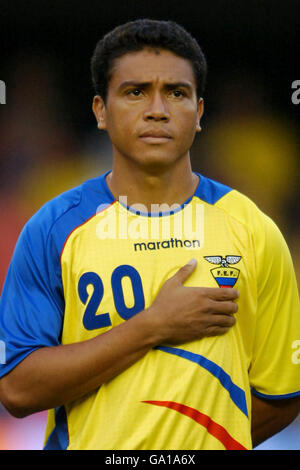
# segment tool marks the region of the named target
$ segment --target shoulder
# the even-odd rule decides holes
[[[272,218],[262,210],[257,204],[244,194],[236,190],[232,190],[223,198],[218,201],[217,206],[231,217],[235,219],[245,226],[252,236],[257,245],[260,244],[268,244],[272,242],[276,244],[280,244],[284,243],[284,238],[279,228]]]
[[[234,218],[242,224],[248,226],[249,230],[255,228],[255,224],[272,223],[271,219],[257,206],[257,204],[244,194],[233,188],[232,188],[225,184],[214,180],[199,174],[200,179],[198,187],[195,193],[195,196],[209,204],[214,206],[220,210],[225,212],[228,216]]]
[[[256,203],[247,196],[239,191],[215,180],[200,175],[200,180],[199,185],[195,193],[195,195],[209,204],[214,206],[218,210],[222,211],[226,217],[235,221],[246,229],[252,238],[255,244],[256,248],[268,246],[279,247],[285,245],[285,240],[279,228],[270,216],[263,212]]]
[[[57,196],[42,206],[27,222],[21,234],[33,244],[37,246],[42,243],[44,246],[50,242],[54,242],[58,249],[62,248],[65,240],[72,230],[87,220],[95,214],[99,205],[103,204],[110,203],[111,195],[107,191],[104,181],[106,173],[95,178],[87,180],[80,185],[69,190]]]

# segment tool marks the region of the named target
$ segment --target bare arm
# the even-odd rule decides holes
[[[41,348],[31,353],[7,375],[0,380],[0,396],[5,407],[16,417],[22,417],[37,411],[52,408],[74,400],[93,390],[118,374],[142,357],[155,343],[155,339],[151,334],[151,329],[148,324],[148,317],[146,311],[130,320],[90,340],[72,344]]]
[[[234,301],[238,296],[236,289],[228,289],[185,287],[183,284],[195,268],[195,264],[183,266],[170,280],[166,281],[151,307],[141,312],[122,324],[92,339],[79,343],[41,348],[31,353],[9,373],[0,380],[0,399],[11,414],[17,417],[22,417],[35,412],[56,407],[81,397],[119,374],[142,357],[153,347],[164,342],[179,343],[214,335],[224,334],[235,322],[233,315],[238,309]]]
[[[258,445],[267,439],[281,431],[287,426],[296,418],[300,411],[300,397],[284,400],[263,400],[253,395],[252,396],[252,438],[254,447]]]

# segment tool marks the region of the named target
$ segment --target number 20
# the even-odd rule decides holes
[[[121,265],[114,270],[111,277],[111,284],[113,297],[116,309],[119,315],[125,320],[127,320],[139,312],[144,309],[145,303],[143,288],[141,278],[137,270],[133,267],[129,265]],[[99,275],[94,272],[86,272],[80,277],[78,285],[78,292],[80,299],[83,304],[87,303],[86,307],[83,318],[83,325],[87,330],[91,330],[106,327],[111,325],[111,321],[109,312],[100,314],[96,314],[104,294],[104,288],[103,283]],[[125,305],[124,295],[122,285],[122,279],[127,276],[131,281],[134,298],[134,305],[130,308]],[[86,288],[90,285],[93,285],[93,292],[88,303],[89,295]]]

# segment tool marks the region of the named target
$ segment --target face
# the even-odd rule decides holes
[[[169,165],[180,158],[189,158],[189,150],[195,137],[195,133],[200,131],[200,121],[203,111],[203,99],[197,100],[195,79],[191,62],[166,50],[143,49],[145,50],[126,54],[115,60],[114,65],[109,83],[106,104],[99,95],[94,98],[93,105],[93,110],[97,120],[99,129],[107,131],[113,144],[114,158],[125,158],[144,166],[161,166]]]

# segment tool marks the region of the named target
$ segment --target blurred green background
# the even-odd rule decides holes
[[[192,150],[192,163],[195,170],[240,190],[254,200],[278,224],[288,243],[292,253],[299,285],[300,275],[300,184],[300,141],[299,124],[300,106],[292,103],[292,81],[299,79],[299,40],[300,26],[299,1],[253,0],[245,3],[237,0],[169,1],[159,0],[143,1],[35,1],[1,0],[0,17],[0,79],[6,83],[6,105],[0,105],[0,203],[1,219],[0,242],[0,291],[16,240],[25,222],[47,200],[93,176],[100,174],[111,167],[111,145],[105,133],[98,131],[91,110],[93,94],[90,76],[90,59],[96,43],[101,36],[119,24],[138,18],[169,19],[177,21],[197,38],[207,58],[208,74],[202,132],[195,140]],[[9,417],[0,404],[0,449],[41,449],[46,415],[42,413],[20,420]],[[258,448],[264,449],[300,449],[300,418],[282,432]]]

